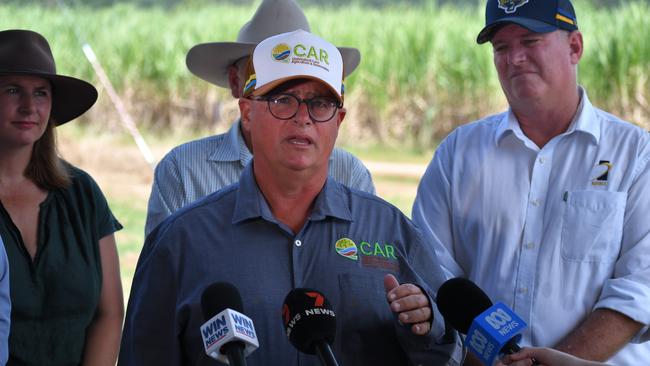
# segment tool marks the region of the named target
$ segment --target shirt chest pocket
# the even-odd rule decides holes
[[[594,262],[612,262],[618,257],[622,236],[622,232],[627,193],[623,192],[591,191],[574,191],[567,193],[565,197],[566,205],[562,223],[561,241],[562,245],[562,257],[569,261]]]

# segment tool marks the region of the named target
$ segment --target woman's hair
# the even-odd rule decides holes
[[[32,155],[25,172],[26,177],[32,180],[36,185],[45,190],[51,190],[68,187],[71,183],[69,172],[63,160],[59,157],[56,145],[55,123],[54,120],[50,119],[42,137],[34,143]]]

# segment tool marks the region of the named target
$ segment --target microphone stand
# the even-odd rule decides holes
[[[324,341],[316,341],[315,344],[316,353],[318,356],[323,366],[339,366],[329,345]]]

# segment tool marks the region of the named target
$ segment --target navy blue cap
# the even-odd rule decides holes
[[[496,30],[501,26],[508,23],[515,23],[536,33],[545,33],[554,31],[560,29],[571,31],[578,29],[576,15],[570,0],[487,0],[486,13],[486,26],[482,29],[477,38],[477,43],[481,44],[490,41]]]

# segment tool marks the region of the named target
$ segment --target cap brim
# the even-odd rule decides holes
[[[325,86],[335,95],[339,102],[343,103],[343,99],[340,94],[332,86],[320,79],[310,75],[294,75],[274,80],[264,85],[258,89],[255,89],[251,94],[255,96],[262,96],[266,94],[275,88],[284,83],[292,80],[301,79],[307,79],[317,81]]]
[[[477,44],[482,44],[491,40],[497,29],[506,24],[513,23],[521,26],[535,33],[546,33],[554,31],[560,28],[553,25],[540,21],[527,18],[517,17],[505,17],[483,28],[478,35],[477,40]]]
[[[189,50],[186,57],[186,65],[191,72],[198,77],[204,80],[221,87],[229,88],[228,74],[227,73],[228,67],[241,58],[250,56],[256,45],[255,43],[231,42],[211,42],[196,45]],[[342,56],[344,67],[344,76],[351,74],[358,66],[360,62],[360,53],[358,49],[346,47],[339,47]]]
[[[96,102],[98,95],[96,88],[91,84],[85,81],[71,77],[61,75],[30,72],[13,72],[0,72],[0,75],[21,75],[41,77],[49,81],[52,86],[52,103],[51,116],[55,121],[57,125],[61,125],[78,117],[87,111]]]

